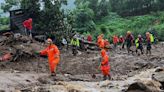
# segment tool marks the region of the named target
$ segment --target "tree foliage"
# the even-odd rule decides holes
[[[21,0],[4,0],[5,2],[6,3],[1,3],[1,7],[5,13],[6,12],[7,12],[13,7],[21,6],[20,5]]]

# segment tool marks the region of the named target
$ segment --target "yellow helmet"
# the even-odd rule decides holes
[[[127,31],[127,34],[131,34],[131,31]]]

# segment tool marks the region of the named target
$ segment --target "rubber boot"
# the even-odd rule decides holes
[[[111,75],[108,75],[108,80],[111,80]]]
[[[54,71],[52,74],[51,72],[51,76],[56,76],[56,73]]]
[[[107,78],[107,76],[105,74],[103,77],[103,80],[106,80]]]

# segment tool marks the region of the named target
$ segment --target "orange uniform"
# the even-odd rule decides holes
[[[107,47],[111,46],[110,45],[109,41],[107,40],[104,41],[104,46]]]
[[[53,44],[49,46],[45,49],[40,52],[41,55],[47,55],[48,57],[50,70],[52,74],[53,73],[56,71],[56,68],[60,60],[60,55],[59,57],[60,53],[59,50],[56,45]]]
[[[107,55],[105,50],[103,50],[105,49],[101,50],[101,54],[102,58],[101,67],[102,74],[105,76],[109,76],[110,74],[110,68],[109,63],[109,59],[108,55]]]
[[[98,44],[99,48],[104,48],[105,44],[104,46],[104,39],[100,36],[99,35],[97,42],[97,46]]]

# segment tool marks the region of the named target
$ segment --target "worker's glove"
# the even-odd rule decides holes
[[[40,55],[40,52],[34,52],[35,55]]]

